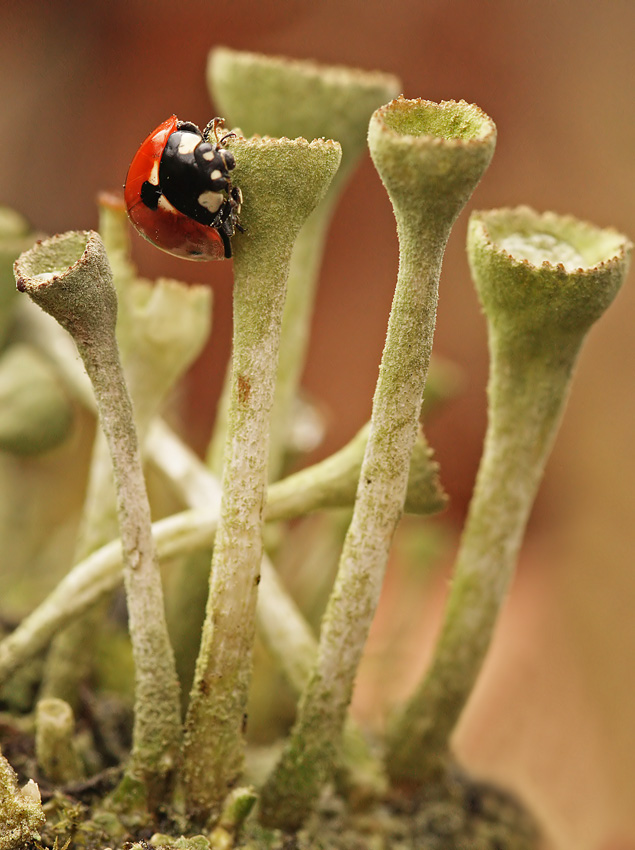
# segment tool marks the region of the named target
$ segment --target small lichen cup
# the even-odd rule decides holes
[[[521,325],[525,332],[540,335],[543,349],[551,344],[542,331],[547,327],[563,338],[570,338],[574,345],[581,344],[585,333],[613,301],[627,273],[632,245],[628,238],[611,228],[603,229],[569,216],[561,216],[551,212],[540,214],[525,205],[516,208],[474,212],[470,219],[467,244],[470,266],[478,293],[489,321],[502,331],[505,324]]]
[[[488,388],[489,414],[484,451],[458,555],[441,633],[430,668],[392,729],[386,766],[395,782],[422,783],[443,776],[449,755],[450,737],[469,696],[488,649],[499,612],[511,580],[531,507],[563,412],[577,356],[589,328],[612,303],[627,273],[631,242],[612,229],[601,229],[569,217],[519,208],[472,213],[468,234],[468,254],[472,274],[487,321],[491,364]]]

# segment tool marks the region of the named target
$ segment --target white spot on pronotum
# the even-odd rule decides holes
[[[215,170],[211,172],[210,177],[211,180],[217,180],[221,178],[222,177],[222,173],[219,169],[215,169]]]
[[[209,161],[213,160],[216,155],[216,150],[215,152],[214,148],[203,153],[203,155],[202,155],[205,160]]]
[[[201,141],[200,136],[196,135],[196,134],[184,132],[179,143],[178,152],[181,155],[191,154],[200,142]]]
[[[201,193],[198,197],[198,203],[212,213],[216,213],[223,202],[223,195],[220,193],[209,191]]]

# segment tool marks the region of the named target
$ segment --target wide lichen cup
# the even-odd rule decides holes
[[[424,784],[444,778],[450,757],[451,735],[469,698],[493,637],[496,622],[512,578],[529,515],[565,405],[577,357],[588,330],[612,302],[626,274],[631,243],[621,234],[551,213],[539,214],[525,207],[473,213],[468,229],[468,254],[474,280],[487,319],[490,359],[488,390],[488,427],[477,479],[457,557],[444,620],[431,664],[390,735],[388,769],[394,781]]]
[[[247,135],[257,134],[278,137],[331,138],[342,144],[343,164],[336,178],[339,185],[365,149],[365,137],[369,116],[379,105],[397,94],[400,88],[399,80],[393,75],[375,71],[371,72],[346,67],[320,65],[311,61],[274,57],[217,46],[210,54],[207,73],[210,93],[224,115]]]
[[[428,230],[446,232],[452,225],[488,166],[494,152],[496,141],[495,123],[478,106],[461,101],[446,101],[436,103],[420,99],[411,100],[400,97],[375,111],[370,123],[368,137],[371,155],[394,206],[398,224],[401,216],[409,216]]]
[[[490,319],[500,326],[503,316],[513,316],[512,327],[539,330],[558,328],[563,332],[574,333],[587,328],[598,319],[614,299],[627,271],[632,244],[628,238],[613,229],[603,229],[569,216],[560,216],[550,212],[540,214],[526,206],[472,213],[468,233],[468,257],[479,296]]]
[[[39,284],[47,282],[66,273],[76,264],[80,262],[87,247],[91,233],[80,231],[69,231],[38,243],[33,249],[25,252],[15,264],[14,269],[16,275],[17,289],[21,291],[27,291],[34,282]]]
[[[99,235],[94,232],[70,231],[36,243],[31,249],[22,254],[14,264],[14,272],[18,291],[27,293],[35,303],[51,315],[78,340],[94,336],[99,339],[114,329],[117,312],[117,303],[107,256]]]

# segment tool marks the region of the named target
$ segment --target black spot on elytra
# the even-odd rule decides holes
[[[158,185],[155,185],[146,180],[141,187],[140,197],[145,206],[152,210],[156,210],[158,206],[159,200],[162,194],[161,190]]]

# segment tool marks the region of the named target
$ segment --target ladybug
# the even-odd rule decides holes
[[[124,197],[129,218],[139,233],[162,250],[179,257],[194,260],[208,260],[232,257],[231,239],[236,231],[245,232],[238,221],[243,195],[239,188],[232,185],[229,172],[236,166],[234,155],[222,145],[231,133],[218,139],[218,127],[223,125],[222,119],[214,118],[202,133],[194,123],[181,121],[174,114],[152,132],[141,145],[130,165],[124,188]]]

